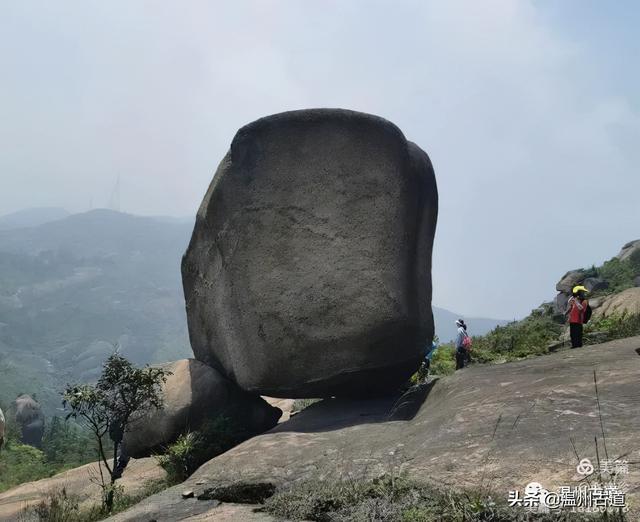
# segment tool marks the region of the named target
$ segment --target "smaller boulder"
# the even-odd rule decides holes
[[[622,292],[606,297],[598,308],[594,310],[594,315],[598,317],[608,317],[614,315],[640,315],[640,288],[636,287],[627,289]]]
[[[24,394],[17,397],[13,404],[16,424],[20,427],[21,435],[21,442],[40,449],[44,432],[45,419],[40,405],[36,400],[27,394]]]
[[[640,240],[636,240],[628,243],[624,245],[621,251],[618,255],[617,258],[622,261],[628,260],[636,252],[640,252]]]
[[[594,292],[600,290],[604,290],[609,288],[609,282],[606,281],[600,278],[594,277],[588,277],[581,283],[586,287],[589,292]]]
[[[636,287],[640,287],[640,276],[638,276],[634,278],[634,286]]]
[[[563,293],[567,294],[571,294],[573,287],[581,283],[585,279],[586,273],[583,269],[578,269],[567,272],[556,285],[556,290]]]
[[[128,428],[123,441],[126,452],[130,457],[138,458],[149,455],[176,440],[180,434],[196,430],[206,421],[224,415],[232,419],[240,428],[252,434],[260,433],[275,426],[282,413],[280,409],[272,407],[260,397],[243,391],[212,368],[203,363],[193,359],[185,359],[163,365],[170,373],[162,387],[164,405],[162,409],[152,411],[146,416],[137,420]]]
[[[556,297],[554,301],[554,312],[557,314],[564,314],[566,310],[569,298],[568,294],[563,293],[559,293]]]

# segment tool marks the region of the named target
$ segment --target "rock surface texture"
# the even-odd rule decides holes
[[[606,317],[614,315],[620,315],[624,314],[633,315],[640,315],[640,287],[634,287],[625,290],[619,293],[604,297],[598,309],[594,309],[594,315],[597,317]]]
[[[220,375],[217,371],[194,359],[186,359],[167,364],[165,368],[172,373],[162,387],[164,405],[162,409],[152,411],[145,417],[136,421],[126,433],[124,441],[127,453],[136,458],[147,456],[174,441],[179,434],[198,429],[204,421],[214,419],[220,415],[232,417],[250,433],[261,433],[275,426],[282,413],[280,409],[273,407],[261,398],[238,389],[236,385]]]
[[[396,125],[375,116],[343,110],[321,109],[289,112],[264,118],[239,129],[199,208],[191,241],[183,260],[182,271],[190,337],[196,358],[220,370],[244,389],[266,395],[289,398],[384,392],[400,385],[418,366],[424,344],[430,342],[433,334],[431,306],[431,254],[437,215],[437,189],[432,166],[426,153],[405,138]]]
[[[621,251],[618,255],[618,259],[623,260],[629,260],[632,256],[637,255],[636,252],[640,252],[640,240],[636,240],[628,243],[624,245]]]
[[[512,363],[471,367],[436,382],[426,396],[418,394],[413,403],[381,399],[364,401],[341,399],[326,400],[315,404],[268,432],[244,443],[205,464],[183,484],[153,496],[113,519],[118,521],[151,520],[166,521],[162,506],[171,501],[174,511],[198,505],[196,501],[182,500],[181,491],[191,488],[197,497],[211,488],[239,482],[271,483],[280,488],[304,479],[333,480],[401,472],[411,478],[453,488],[488,491],[506,501],[509,490],[521,490],[533,480],[554,491],[561,486],[578,486],[583,477],[577,474],[578,455],[596,462],[597,450],[603,455],[602,435],[604,430],[610,460],[623,455],[630,465],[622,480],[628,485],[627,502],[631,509],[628,520],[637,520],[640,494],[640,390],[637,377],[640,371],[640,336]],[[597,376],[599,407],[594,384],[594,370]],[[595,447],[594,437],[598,437],[599,449]]]
[[[584,270],[579,269],[567,272],[557,284],[556,289],[557,291],[562,293],[571,295],[573,287],[577,285],[583,281],[586,274]]]

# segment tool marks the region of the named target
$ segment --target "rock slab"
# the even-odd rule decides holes
[[[160,522],[169,520],[158,507],[169,501],[189,506],[180,496],[185,488],[194,489],[196,495],[216,487],[238,482],[270,483],[284,488],[300,480],[350,480],[389,473],[402,473],[413,479],[459,490],[466,488],[486,491],[506,501],[510,490],[522,490],[533,480],[554,491],[561,486],[578,486],[583,477],[576,473],[577,455],[594,461],[603,454],[602,434],[604,429],[608,458],[622,457],[629,462],[628,473],[622,479],[628,486],[629,520],[640,520],[640,388],[637,377],[640,370],[640,336],[507,364],[474,366],[437,381],[417,405],[415,414],[401,419],[394,413],[402,401],[333,399],[314,404],[269,432],[248,441],[206,463],[183,484],[152,497],[114,519],[120,522],[138,520],[141,513]],[[597,376],[598,397],[594,385],[594,370]]]
[[[182,272],[191,344],[196,358],[220,370],[244,389],[265,395],[294,398],[360,393],[380,393],[398,386],[418,367],[424,345],[434,336],[431,308],[431,254],[437,215],[437,190],[433,169],[426,153],[406,139],[396,126],[376,116],[343,110],[319,109],[288,112],[267,117],[240,128],[220,165],[200,207],[191,241],[183,259]]]

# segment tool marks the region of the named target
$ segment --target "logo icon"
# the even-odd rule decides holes
[[[576,468],[577,473],[584,476],[591,476],[594,472],[594,467],[590,460],[585,458],[580,461]]]

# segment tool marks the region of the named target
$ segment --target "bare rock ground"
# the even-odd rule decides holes
[[[325,400],[315,404],[264,434],[253,438],[205,464],[183,484],[158,493],[110,519],[116,521],[233,520],[274,520],[264,513],[254,513],[254,506],[220,503],[207,494],[212,488],[242,483],[284,487],[305,479],[328,480],[371,477],[386,473],[404,473],[417,480],[455,488],[481,489],[505,500],[510,489],[521,490],[534,480],[549,489],[577,485],[581,477],[575,471],[580,457],[597,461],[596,438],[600,458],[627,460],[629,472],[622,478],[628,487],[628,501],[635,521],[640,500],[640,337],[636,337],[506,364],[473,366],[402,397],[370,400]],[[84,467],[53,478],[21,486],[0,495],[0,520],[10,520],[6,513],[16,513],[25,503],[37,501],[48,487],[66,485],[71,492],[79,491],[88,497],[100,494],[97,489],[91,494]],[[155,478],[161,472],[150,458],[133,462],[121,482],[131,494],[147,478]],[[207,500],[181,497],[186,489]],[[594,370],[597,378],[598,395],[595,391]]]
[[[596,460],[596,437],[600,458],[620,458],[629,461],[629,473],[623,478],[628,487],[628,504],[636,511],[640,497],[640,336],[507,364],[475,366],[442,379],[402,400],[327,400],[317,403],[268,432],[244,443],[205,464],[183,484],[153,496],[114,518],[119,521],[144,520],[169,520],[158,506],[171,499],[176,509],[183,502],[180,492],[189,487],[198,494],[214,486],[243,482],[254,483],[269,482],[280,488],[305,479],[335,480],[404,472],[414,479],[457,488],[484,489],[505,500],[510,489],[522,489],[533,480],[552,490],[564,485],[574,486],[581,477],[576,473],[577,457]],[[598,398],[595,391],[594,371],[597,379]]]

